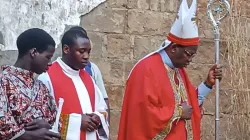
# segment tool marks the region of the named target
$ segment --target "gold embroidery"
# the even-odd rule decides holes
[[[168,76],[170,80],[171,85],[173,89],[175,100],[175,106],[174,113],[172,117],[168,123],[167,124],[163,131],[162,131],[156,135],[153,139],[154,140],[163,140],[170,132],[172,127],[172,123],[176,121],[177,124],[181,116],[182,112],[182,107],[180,106],[181,102],[182,101],[186,101],[188,104],[188,101],[186,89],[183,82],[180,74],[178,70],[179,69],[172,69],[165,65],[165,67],[167,70]],[[192,128],[190,124],[192,122],[188,121],[184,121],[186,122],[186,128],[188,136],[188,138],[192,138],[192,132]],[[175,74],[179,82],[179,84],[177,85],[174,78]],[[191,133],[189,133],[190,131]]]
[[[186,120],[185,122],[186,124],[187,136],[188,136],[187,140],[193,140],[193,135],[191,121],[190,120]]]
[[[66,140],[68,126],[69,124],[69,115],[67,114],[61,114],[60,118],[61,120],[61,130],[60,128],[61,138],[62,140]]]

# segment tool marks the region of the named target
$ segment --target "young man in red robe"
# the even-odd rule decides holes
[[[61,135],[63,140],[96,140],[98,139],[107,140],[108,138],[109,131],[106,113],[107,106],[106,105],[102,94],[96,85],[91,77],[87,72],[82,69],[88,64],[89,54],[91,50],[90,41],[86,34],[79,30],[72,30],[74,29],[68,31],[64,34],[61,42],[62,46],[62,58],[58,58],[52,65],[49,69],[47,73],[44,73],[38,77],[47,87],[49,90],[50,94],[54,96],[57,102],[60,98],[64,98],[64,103],[62,109],[62,113],[61,118],[62,122],[61,131]]]
[[[127,81],[122,110],[118,136],[118,140],[188,140],[186,139],[200,140],[200,125],[201,117],[200,106],[214,85],[217,78],[221,80],[222,76],[222,72],[220,67],[215,65],[209,70],[208,76],[205,82],[201,83],[197,89],[191,84],[184,68],[191,62],[196,53],[198,47],[199,41],[197,25],[192,19],[195,18],[196,8],[196,0],[194,0],[190,8],[188,6],[186,0],[183,0],[179,10],[178,17],[173,25],[166,41],[162,45],[160,49],[146,56],[137,63],[132,70]]]

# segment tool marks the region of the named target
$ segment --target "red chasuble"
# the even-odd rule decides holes
[[[118,136],[118,140],[151,140],[160,132],[164,129],[174,113],[175,103],[174,95],[168,75],[163,63],[161,56],[157,53],[156,53],[142,60],[136,65],[131,74],[126,84],[126,89],[124,97],[120,123]],[[188,98],[189,102],[193,108],[192,121],[192,127],[194,140],[200,140],[200,126],[201,116],[199,107],[198,103],[197,92],[188,79],[188,78],[184,69],[180,69],[180,73],[185,84]],[[164,140],[187,140],[187,133],[185,128],[185,124],[184,120],[180,120],[177,124],[173,126],[170,132]]]
[[[64,103],[61,114],[70,114],[72,113],[83,114],[84,110],[82,112],[82,110],[78,96],[74,85],[72,80],[66,75],[63,72],[61,66],[57,63],[59,62],[54,62],[50,68],[49,67],[48,73],[50,77],[56,101],[58,106],[58,102],[59,98],[63,98],[64,99]],[[95,107],[95,91],[93,82],[89,74],[83,70],[81,70],[79,74],[87,90],[91,101],[92,110],[94,113]],[[80,138],[81,140],[85,140],[86,139],[86,135],[85,131],[81,131]],[[68,131],[66,130],[62,130],[63,132]],[[64,128],[67,129],[67,128],[68,127]]]

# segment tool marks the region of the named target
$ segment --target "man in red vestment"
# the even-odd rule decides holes
[[[196,23],[192,20],[196,14],[196,0],[194,0],[190,8],[188,6],[186,0],[183,0],[179,10],[178,17],[172,27],[167,40],[161,45],[160,49],[146,56],[137,63],[132,70],[127,81],[122,110],[118,136],[118,140],[188,140],[186,139],[200,140],[200,125],[201,117],[200,106],[207,95],[215,83],[215,79],[222,79],[222,71],[220,67],[215,64],[209,71],[207,79],[203,82],[200,85],[197,89],[191,84],[185,71],[185,67],[191,62],[196,53],[199,42],[198,31]]]
[[[63,140],[96,140],[98,139],[107,140],[108,138],[109,131],[107,119],[107,113],[106,111],[107,107],[101,92],[94,82],[90,75],[82,69],[88,64],[89,54],[91,50],[90,41],[86,34],[85,34],[80,30],[72,30],[74,29],[68,31],[63,35],[61,43],[62,45],[62,57],[57,59],[52,65],[47,72],[40,75],[39,78],[47,87],[51,95],[54,96],[58,104],[59,98],[64,98],[64,103],[62,109],[62,113],[61,118],[62,122],[61,127],[61,135]]]
[[[108,108],[107,110],[108,114],[109,117],[110,115],[110,110],[108,96],[106,90],[104,86],[104,83],[101,72],[97,65],[94,63],[90,61],[89,61],[87,65],[86,65],[84,69],[88,72],[95,82],[95,83],[100,90],[103,96]],[[87,36],[87,31],[82,27],[78,26],[74,26],[69,29],[69,30],[73,30],[71,29],[77,30],[79,30],[83,31]],[[90,43],[92,48],[93,48],[92,43],[91,43]],[[110,122],[110,116],[109,118],[109,124]],[[91,40],[89,41],[91,42]]]

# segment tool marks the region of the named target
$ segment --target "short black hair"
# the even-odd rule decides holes
[[[39,53],[41,53],[48,49],[49,45],[52,45],[54,48],[56,44],[53,38],[45,31],[41,29],[37,28],[32,28],[25,31],[18,36],[16,43],[18,50],[18,58],[23,57],[30,49],[35,48],[36,48]]]
[[[80,30],[83,31],[87,36],[87,33],[85,29],[83,27],[79,26],[74,26],[69,29],[70,30]]]
[[[83,32],[80,30],[73,29],[69,30],[66,32],[65,33],[63,36],[61,41],[62,47],[65,45],[71,46],[73,45],[75,40],[80,37],[83,38],[85,38],[89,40],[88,36]]]

